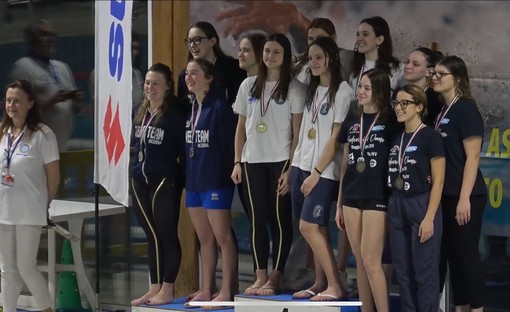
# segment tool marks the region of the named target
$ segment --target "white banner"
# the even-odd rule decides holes
[[[125,206],[129,206],[129,196],[128,191],[129,187],[129,147],[131,127],[132,93],[131,33],[132,13],[133,1],[117,0],[95,0],[95,9],[95,112],[95,163],[94,182],[102,185],[114,199]]]

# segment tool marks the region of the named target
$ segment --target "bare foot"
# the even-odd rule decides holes
[[[173,284],[167,283],[163,283],[163,284],[159,292],[153,297],[149,299],[148,304],[151,305],[160,305],[167,304],[172,302],[174,298],[174,294]]]
[[[131,305],[136,306],[140,305],[145,304],[153,297],[158,294],[159,291],[161,287],[159,284],[151,284],[149,288],[149,291],[141,297],[138,298],[131,301]]]
[[[229,294],[228,292],[224,292],[220,291],[215,294],[217,296],[213,297],[212,301],[233,301],[233,295]]]
[[[263,280],[261,279],[257,279],[252,285],[245,289],[244,294],[247,295],[256,295],[257,291],[264,286],[265,283],[266,285],[267,279]]]
[[[185,307],[190,307],[189,302],[194,301],[210,301],[211,299],[211,294],[209,293],[204,292],[206,291],[199,290],[198,293],[196,293],[195,297],[191,300],[184,304]]]

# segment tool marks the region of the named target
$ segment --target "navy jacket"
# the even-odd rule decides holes
[[[225,188],[234,185],[230,177],[233,167],[234,153],[234,135],[232,131],[235,118],[233,111],[230,106],[226,104],[226,100],[221,89],[212,89],[204,98],[194,133],[192,135],[192,122],[191,117],[192,113],[190,112],[186,121],[186,190],[193,192],[201,192]],[[196,116],[198,109],[194,109],[194,115]],[[194,150],[191,157],[190,149]]]
[[[184,186],[184,168],[185,164],[184,147],[185,113],[179,108],[175,99],[169,105],[157,123],[153,120],[145,132],[145,143],[141,144],[140,136],[141,134],[141,124],[134,125],[134,154],[132,158],[132,176],[137,182],[149,185],[151,187],[156,187],[164,177],[171,182],[180,186]],[[138,160],[140,151],[144,154],[142,161]]]

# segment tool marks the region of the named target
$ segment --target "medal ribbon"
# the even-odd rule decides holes
[[[408,142],[406,146],[402,151],[402,149],[404,134],[405,132],[402,133],[399,147],[398,158],[398,162],[399,166],[398,171],[399,169],[399,176],[401,175],[404,159],[405,154],[407,149],[410,145],[417,133],[424,127],[423,123],[420,123],[420,124],[416,129]]]
[[[159,109],[159,106],[152,114],[149,110],[148,108],[147,111],[142,122],[141,128],[142,127],[141,131],[140,140],[140,149],[142,149],[142,145],[145,145],[145,138],[147,129],[150,124],[157,113]],[[151,114],[150,115],[150,117],[148,121],[147,120],[147,113]]]
[[[266,103],[264,100],[265,83],[264,83],[261,94],[260,104],[261,118],[264,117],[268,110],[270,101],[273,96],[275,90],[279,84],[279,79],[271,91],[269,100]]]
[[[191,137],[191,143],[193,146],[194,142],[194,139],[196,127],[201,114],[202,106],[203,105],[199,105],[196,99],[196,97],[193,102],[191,118],[191,132],[192,130]]]
[[[436,120],[434,128],[436,131],[441,123],[441,122],[446,115],[450,109],[457,101],[460,97],[459,93],[458,95],[457,93],[450,103],[446,108],[446,110],[444,109],[445,107],[444,105],[441,113]]]
[[[329,90],[326,92],[320,102],[317,103],[318,96],[319,92],[319,88],[316,89],[318,90],[316,90],[313,102],[313,112],[311,121],[312,123],[312,129],[318,117],[318,113],[319,111],[320,105],[324,100],[328,94],[329,92]]]
[[[360,142],[361,156],[362,158],[364,155],[364,151],[367,139],[378,118],[380,114],[381,113],[377,113],[377,114],[369,127],[369,128],[366,135],[363,138],[363,114],[361,114],[360,121],[359,141]]]
[[[19,136],[12,143],[12,136],[11,129],[9,129],[7,139],[7,147],[5,150],[5,154],[6,164],[7,162],[5,169],[9,170],[12,157],[19,143],[24,135],[26,127],[26,125],[23,130]],[[14,144],[14,147],[11,146]]]

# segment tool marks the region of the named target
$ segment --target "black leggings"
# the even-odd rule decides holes
[[[470,196],[471,210],[471,217],[469,222],[464,225],[458,225],[455,219],[457,204],[459,200],[459,196],[443,196],[442,200],[443,224],[443,233],[441,251],[440,274],[440,289],[442,289],[445,280],[447,264],[450,271],[450,277],[454,306],[469,305],[472,310],[483,306],[484,290],[484,271],[480,260],[479,249],[479,244],[483,214],[487,199],[486,195]]]
[[[151,284],[174,283],[179,270],[181,259],[181,247],[178,235],[178,226],[182,188],[164,179],[154,187],[139,183],[133,179],[132,182],[132,187],[134,194],[134,199],[133,204],[138,222],[144,231],[148,242],[148,254],[150,278]]]
[[[248,209],[248,215],[251,225],[251,246],[255,270],[267,269],[269,253],[269,237],[267,229],[268,225],[271,233],[272,244],[273,269],[283,273],[292,242],[292,213],[290,192],[282,196],[277,195],[278,180],[282,173],[289,168],[289,161],[275,163],[261,163],[253,164],[243,163],[243,169],[245,193],[245,197]]]

